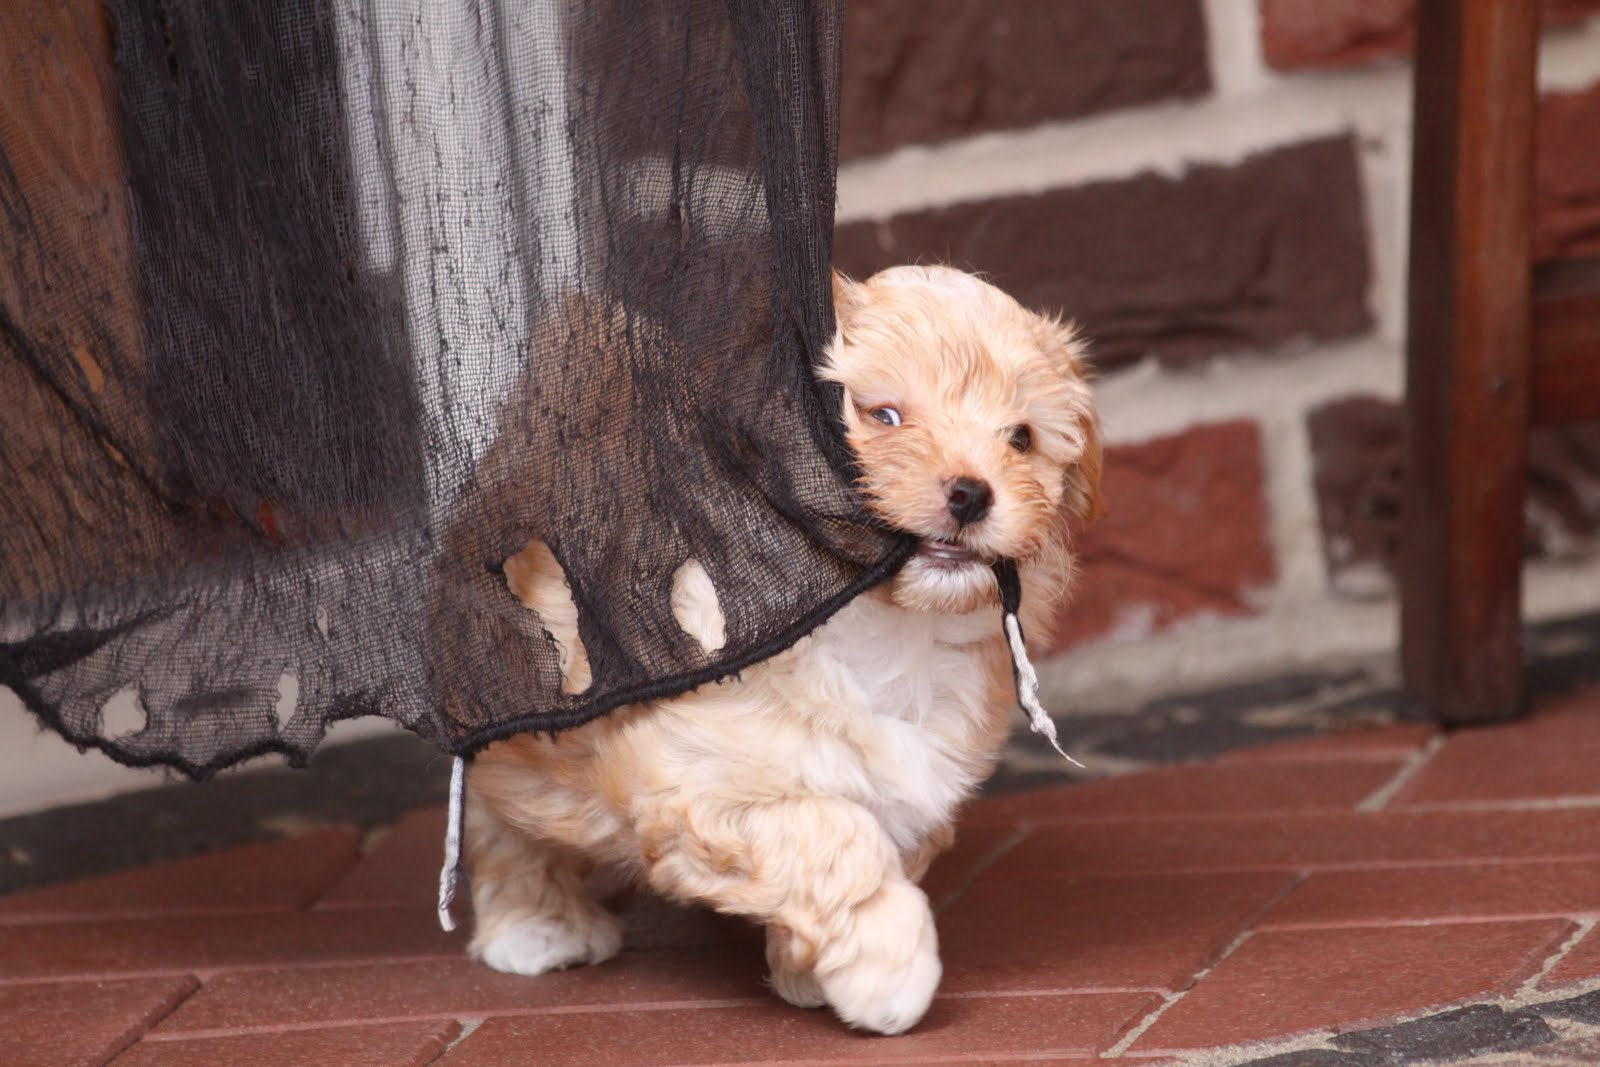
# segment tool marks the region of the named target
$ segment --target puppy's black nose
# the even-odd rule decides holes
[[[987,482],[967,477],[959,477],[949,484],[947,495],[947,507],[959,524],[965,525],[978,522],[988,514],[993,501],[992,489]]]

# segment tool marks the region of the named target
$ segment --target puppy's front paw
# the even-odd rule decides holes
[[[898,1034],[915,1025],[925,1014],[942,975],[933,916],[923,892],[908,883],[886,883],[876,896],[855,911],[851,938],[825,950],[816,972],[823,994],[840,1018],[852,1026],[885,1034]]]
[[[487,939],[474,939],[470,953],[496,971],[531,976],[584,963],[598,963],[616,955],[622,946],[622,923],[614,916],[602,912],[585,919],[582,926],[540,917],[527,917],[502,925]]]
[[[767,931],[766,954],[769,970],[768,982],[773,991],[788,1003],[796,1007],[811,1009],[824,1006],[828,1001],[815,975],[797,964],[789,949],[789,932],[776,927],[769,927]]]

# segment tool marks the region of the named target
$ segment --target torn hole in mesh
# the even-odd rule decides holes
[[[703,565],[694,557],[690,557],[675,571],[672,582],[671,605],[674,617],[685,633],[697,642],[708,655],[718,653],[726,644],[726,622],[715,586]]]
[[[291,671],[285,671],[279,676],[277,688],[277,698],[274,705],[275,716],[280,736],[287,731],[299,704],[299,682],[298,675]]]
[[[557,646],[564,694],[580,694],[590,687],[592,680],[588,655],[579,635],[578,611],[562,566],[544,542],[533,538],[522,550],[505,561],[503,568],[509,588],[524,606],[537,614],[546,632]]]
[[[147,714],[137,688],[130,686],[115,693],[101,706],[99,731],[100,736],[108,740],[118,740],[130,737],[143,731],[147,725]]]

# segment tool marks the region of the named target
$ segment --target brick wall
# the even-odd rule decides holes
[[[983,270],[1027,303],[1076,317],[1094,343],[1109,449],[1106,482],[1113,515],[1085,536],[1083,589],[1065,624],[1054,675],[1090,684],[1194,681],[1392,646],[1396,631],[1391,567],[1401,517],[1399,423],[1413,3],[1394,0],[851,0],[847,28],[836,262],[853,274],[908,260],[942,260]],[[1550,259],[1600,252],[1600,0],[1546,0],[1547,33],[1541,63],[1538,255]],[[1600,427],[1541,432],[1534,444],[1528,607],[1537,616],[1600,606]]]

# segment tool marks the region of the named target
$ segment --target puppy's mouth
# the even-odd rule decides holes
[[[934,538],[926,538],[921,543],[917,551],[917,556],[932,565],[942,568],[955,569],[967,567],[981,562],[979,554],[970,548],[955,542]]]

